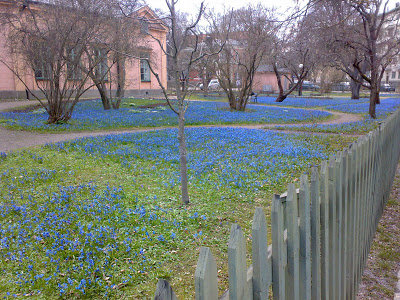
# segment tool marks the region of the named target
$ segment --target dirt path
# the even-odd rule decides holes
[[[36,146],[84,137],[108,135],[109,134],[115,134],[152,131],[163,129],[177,128],[176,126],[132,129],[116,130],[93,131],[58,133],[36,133],[25,131],[10,130],[0,126],[0,152],[9,152],[17,149]],[[326,111],[334,115],[336,118],[323,121],[318,123],[327,125],[332,124],[339,124],[349,122],[355,122],[362,119],[359,115],[337,112],[320,109],[310,109],[308,110],[322,111]],[[250,124],[248,125],[233,124],[229,125],[205,125],[187,126],[187,128],[210,128],[215,127],[238,128],[260,129],[273,128],[281,124]],[[37,101],[15,101],[13,102],[0,102],[0,111],[3,111],[29,105],[37,105]],[[298,123],[296,124],[283,124],[288,125],[299,126],[313,123]]]
[[[384,300],[399,299],[394,299],[397,281],[400,289],[400,278],[397,278],[397,274],[400,273],[400,163],[396,172],[396,176],[392,186],[392,190],[388,201],[379,223],[363,274],[357,297],[358,300],[377,299]]]

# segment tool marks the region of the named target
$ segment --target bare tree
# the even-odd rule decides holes
[[[8,29],[7,44],[10,56],[16,58],[16,62],[2,57],[1,62],[5,64],[25,86],[27,91],[37,99],[46,110],[49,116],[48,123],[58,123],[67,122],[71,117],[73,110],[81,95],[92,86],[88,82],[88,74],[81,73],[81,65],[84,59],[83,54],[86,43],[91,39],[96,29],[95,18],[90,18],[86,16],[95,14],[96,9],[95,2],[91,0],[76,1],[72,0],[52,0],[45,3],[40,3],[20,0],[14,3],[2,16],[2,22]],[[32,89],[31,80],[35,82],[35,87],[41,91],[48,103],[41,101],[40,95],[36,95]]]
[[[128,53],[133,56],[138,56],[139,46],[144,47],[143,34],[140,30],[140,17],[136,15],[139,5],[138,1],[107,0],[99,1],[102,4],[98,16],[103,26],[97,32],[95,38],[95,43],[89,44],[86,50],[86,55],[90,58],[87,71],[92,70],[88,75],[94,83],[98,90],[105,110],[112,109],[118,109],[125,94],[125,85],[126,71],[125,67],[127,58],[125,54]],[[129,15],[129,18],[124,17]]]
[[[398,21],[399,15],[397,11],[387,12],[388,0],[377,0],[365,1],[347,0],[345,1],[320,1],[316,8],[323,11],[323,17],[320,18],[318,27],[322,28],[324,32],[325,42],[328,46],[329,52],[339,68],[348,74],[352,80],[369,89],[370,89],[370,100],[369,113],[372,118],[376,118],[376,104],[380,103],[379,96],[381,81],[387,67],[400,52],[400,44],[398,28]]]
[[[319,61],[319,54],[316,45],[313,25],[308,18],[308,10],[302,14],[296,14],[296,17],[289,18],[280,25],[272,44],[273,50],[270,59],[277,80],[279,92],[276,102],[283,102],[293,91],[297,89],[300,97],[302,94],[302,86],[305,79],[312,73]],[[282,82],[281,77],[284,76],[290,83],[289,89],[285,91]]]
[[[263,60],[264,56],[268,53],[274,28],[272,11],[265,8],[260,5],[256,5],[234,10],[222,16],[215,15],[213,19],[213,29],[214,45],[219,45],[226,35],[228,40],[222,52],[214,60],[215,73],[221,87],[228,97],[230,109],[244,111],[249,101],[252,90],[253,81],[255,73],[260,64]],[[231,22],[231,27],[226,25]]]
[[[201,59],[198,62],[194,67],[194,70],[200,78],[203,92],[204,96],[208,96],[209,90],[208,86],[214,75],[214,68],[213,57],[206,56]],[[203,38],[199,45],[199,53],[203,53],[208,50],[213,48],[212,44],[214,39],[208,34],[202,36]]]
[[[199,52],[200,33],[198,29],[198,25],[204,13],[204,3],[202,2],[198,11],[193,20],[189,20],[182,18],[176,8],[177,0],[165,0],[168,10],[166,16],[158,18],[146,20],[149,26],[169,26],[169,31],[167,39],[168,45],[162,40],[153,34],[148,29],[147,33],[159,46],[169,60],[170,73],[173,80],[175,94],[176,98],[172,98],[167,92],[167,88],[156,68],[157,62],[153,60],[150,54],[148,57],[141,57],[141,59],[146,61],[151,72],[156,79],[161,89],[165,99],[169,107],[178,117],[178,133],[180,166],[181,188],[181,195],[183,204],[188,204],[189,200],[187,166],[187,149],[185,133],[185,114],[188,108],[189,102],[185,100],[190,93],[189,86],[190,73],[194,66],[205,57],[215,55],[219,53],[225,44],[223,43],[219,50],[214,53],[208,52]],[[126,54],[127,57],[135,57],[130,54]]]

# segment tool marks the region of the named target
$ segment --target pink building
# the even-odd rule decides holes
[[[257,69],[254,77],[253,86],[253,90],[257,92],[270,92],[277,93],[279,90],[276,76],[271,65],[260,65]],[[279,70],[281,74],[281,80],[284,90],[288,90],[290,82],[283,74],[290,77],[290,72],[283,70]]]
[[[159,18],[148,6],[143,6],[136,11],[136,15],[144,26],[144,30],[148,31],[149,35],[143,34],[143,44],[146,44],[145,52],[143,57],[150,57],[154,69],[159,75],[161,81],[166,87],[167,83],[167,58],[161,49],[158,43],[154,38],[158,39],[165,49],[166,47],[166,39],[168,28],[160,22],[153,22]],[[9,29],[2,24],[0,30],[0,99],[27,98],[26,87],[10,69],[20,67],[21,61],[14,55],[10,54],[10,50],[7,44],[7,34]],[[146,61],[138,57],[127,60],[125,64],[125,96],[140,96],[160,94],[160,88],[156,79],[150,71]],[[29,89],[38,95],[41,95],[36,83],[38,80],[38,73],[28,69],[24,73],[23,81],[26,83]],[[13,7],[20,12],[21,8],[16,6],[16,1],[10,0],[0,0],[0,14],[5,11]],[[93,85],[82,97],[100,97],[97,88]],[[116,72],[116,66],[111,66],[110,73]],[[104,63],[111,63],[109,57]],[[116,85],[111,82],[113,91]],[[88,81],[87,86],[92,85],[92,82]],[[8,68],[2,61],[7,62]]]

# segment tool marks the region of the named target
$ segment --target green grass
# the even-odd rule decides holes
[[[158,99],[148,99],[130,98],[126,98],[122,100],[121,107],[133,107],[150,105],[155,104],[163,104],[167,102],[162,98]]]
[[[246,236],[250,236],[252,218],[255,206],[263,206],[268,219],[270,200],[273,193],[283,193],[286,189],[286,184],[296,179],[306,169],[299,169],[292,171],[282,179],[257,191],[223,186],[217,189],[213,183],[218,180],[217,174],[210,174],[209,183],[198,186],[194,181],[190,186],[191,205],[182,208],[179,201],[179,188],[177,184],[170,186],[165,185],[176,172],[176,166],[167,162],[136,158],[131,160],[129,166],[124,166],[118,156],[105,158],[101,156],[87,155],[75,150],[56,151],[46,147],[33,151],[25,151],[12,154],[1,161],[0,193],[4,201],[16,200],[28,202],[30,197],[40,205],[48,202],[51,197],[44,196],[59,192],[59,186],[76,186],[93,183],[97,186],[96,195],[100,197],[107,186],[123,188],[119,200],[124,209],[135,209],[141,206],[158,213],[160,217],[181,222],[182,226],[176,228],[171,225],[157,221],[146,221],[144,225],[155,232],[152,236],[152,241],[135,240],[132,233],[132,249],[146,248],[148,260],[144,264],[147,270],[142,270],[141,261],[129,254],[122,253],[111,257],[113,263],[105,281],[116,285],[110,291],[110,296],[115,299],[126,298],[151,298],[154,294],[157,278],[168,278],[177,294],[182,299],[191,298],[194,292],[194,282],[193,277],[200,246],[209,246],[216,258],[219,272],[219,287],[221,292],[227,288],[227,243],[231,223],[238,222],[242,227]],[[30,290],[8,282],[19,268],[26,270],[27,266],[19,263],[2,260],[0,266],[2,273],[0,284],[0,296],[5,297],[7,291],[20,295],[29,294]],[[326,145],[327,153],[334,153],[352,141],[353,138],[340,137],[296,136],[299,142],[304,141],[312,145]],[[62,275],[58,275],[57,281],[40,281],[36,283],[41,291],[40,295],[34,294],[38,298],[48,299],[59,297],[57,284],[66,280]],[[90,190],[84,188],[72,198],[70,205],[90,200]],[[132,215],[131,219],[120,230],[133,231],[139,219]],[[31,260],[38,265],[43,264],[46,258],[42,253],[31,253]],[[172,230],[177,234],[176,239],[166,242],[157,242],[156,237],[160,235],[168,237]],[[2,219],[3,224],[11,224],[19,220],[23,222],[17,214],[13,218]],[[86,297],[98,297],[100,288],[86,291]],[[83,296],[76,291],[62,296],[68,298]],[[134,278],[124,285],[123,280],[129,274]],[[121,144],[119,148],[136,146],[130,144]],[[156,205],[160,207],[166,212],[154,210]],[[247,242],[247,247],[250,254],[251,243]],[[318,163],[318,160],[310,160],[310,164]],[[85,222],[85,216],[82,212],[80,218]],[[199,217],[191,218],[196,212]],[[114,218],[123,217],[117,213]],[[76,281],[81,278],[78,272]],[[61,269],[66,268],[63,264]],[[200,217],[204,215],[206,219]]]

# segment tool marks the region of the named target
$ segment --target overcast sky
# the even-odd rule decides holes
[[[224,7],[227,8],[231,7],[236,8],[242,7],[251,3],[254,4],[258,1],[244,0],[204,0],[207,8],[212,9],[218,11],[223,11]],[[177,5],[178,9],[187,13],[192,14],[196,12],[200,5],[201,0],[180,0]],[[263,6],[270,7],[274,6],[278,8],[277,2],[279,4],[279,9],[284,10],[294,4],[294,0],[262,0]],[[146,0],[150,7],[154,9],[158,8],[165,11],[167,7],[164,0]]]
[[[216,11],[223,11],[224,7],[227,8],[231,7],[236,8],[242,7],[251,4],[255,4],[261,1],[253,0],[204,0],[207,7]],[[265,0],[260,2],[267,7],[276,7],[279,12],[283,13],[289,8],[294,5],[296,1],[292,0]],[[178,9],[190,14],[194,14],[198,9],[202,0],[180,0],[177,5]],[[146,0],[150,7],[154,9],[159,8],[166,12],[166,6],[164,0]],[[389,0],[389,8],[391,9],[395,7],[396,2],[399,2],[400,0]]]

